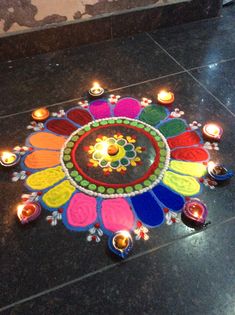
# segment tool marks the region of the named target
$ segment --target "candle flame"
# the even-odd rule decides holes
[[[220,128],[215,124],[208,124],[208,126],[206,128],[206,132],[210,135],[217,136],[219,134],[220,130]]]
[[[23,204],[19,204],[17,207],[17,215],[20,220],[22,219],[22,210],[24,209],[24,205]]]
[[[194,217],[197,218],[199,217],[198,211],[194,211]]]
[[[9,159],[13,154],[10,152],[6,151],[2,153],[2,159]]]
[[[100,86],[98,82],[94,82],[93,84],[93,88],[100,88]]]
[[[163,90],[161,91],[160,91],[158,95],[158,99],[165,101],[170,101],[172,98],[172,93],[170,92],[168,92],[164,90]]]
[[[208,170],[210,170],[210,171],[215,167],[216,163],[212,161],[209,161],[208,164]]]

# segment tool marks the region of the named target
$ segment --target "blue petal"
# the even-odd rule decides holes
[[[131,197],[132,204],[136,213],[136,214],[141,221],[146,225],[150,227],[154,227],[158,226],[163,223],[164,219],[164,214],[162,209],[155,196],[150,192],[147,192],[140,195],[137,195],[133,197]]]
[[[180,195],[172,191],[166,187],[160,184],[151,190],[153,191],[153,192],[159,200],[162,203],[168,208],[172,209],[170,210],[178,211],[182,209],[184,205],[185,201],[183,197]]]

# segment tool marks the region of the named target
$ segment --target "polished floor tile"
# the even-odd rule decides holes
[[[201,68],[191,71],[192,75],[198,79],[202,83],[207,87],[209,91],[213,93],[217,98],[235,114],[235,95],[234,91],[235,83],[235,57],[234,59],[226,62],[220,63],[214,63],[205,68]]]
[[[80,97],[87,91],[93,81],[99,80],[106,88],[107,84],[110,89],[135,83],[180,71],[180,67],[160,49],[156,45],[147,35],[143,34],[134,37],[95,44],[90,46],[83,46],[79,48],[47,54],[13,62],[0,64],[0,92],[1,96],[0,105],[0,115],[9,114],[43,105],[47,105]]]
[[[227,224],[214,227],[198,234],[178,241],[164,248],[159,249],[149,254],[121,264],[111,269],[87,279],[82,280],[74,284],[15,307],[9,314],[13,315],[20,314],[77,314],[81,315],[94,314],[113,314],[117,315],[130,314],[140,314],[147,315],[151,314],[178,315],[218,315],[222,314],[231,315],[235,313],[234,289],[235,283],[235,256],[231,254],[235,245],[235,218]]]
[[[41,217],[33,225],[22,227],[17,221],[15,211],[21,195],[25,190],[22,183],[10,183],[10,173],[4,173],[1,177],[0,185],[1,195],[1,227],[0,231],[1,249],[4,255],[1,261],[0,277],[1,307],[73,279],[87,274],[103,267],[108,266],[114,262],[107,251],[106,239],[105,237],[99,245],[87,243],[85,233],[74,233],[69,231],[61,224],[53,228],[45,220],[48,213],[44,211]],[[226,164],[233,164],[233,153],[231,149],[235,135],[234,120],[230,113],[192,79],[189,74],[185,73],[122,89],[117,91],[120,96],[131,96],[139,98],[145,96],[155,99],[157,91],[163,87],[167,87],[175,92],[176,101],[175,105],[185,111],[185,117],[188,122],[195,120],[203,122],[210,120],[218,122],[223,126],[225,134],[218,153],[213,153],[212,157]],[[229,186],[219,188],[213,191],[205,187],[204,192],[201,198],[209,205],[209,220],[214,224],[228,219],[234,216],[235,201],[233,197],[234,189],[234,180]],[[30,113],[26,113],[1,119],[1,130],[0,147],[12,147],[18,144],[23,145],[29,131],[25,129],[30,120]],[[169,227],[165,225],[151,231],[151,240],[145,243],[138,242],[134,247],[133,255],[166,243],[194,232],[191,229],[182,224]],[[59,108],[55,105],[54,110]],[[66,105],[64,110],[70,106]]]
[[[235,57],[235,35],[234,31],[235,25],[235,19],[230,16],[225,15],[224,17],[212,19],[213,20],[204,20],[173,27],[155,31],[151,33],[151,36],[161,45],[183,66],[187,69],[200,66],[218,62],[221,60]],[[235,6],[231,10],[231,11],[235,17]]]

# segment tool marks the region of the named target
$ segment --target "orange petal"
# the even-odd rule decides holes
[[[65,137],[55,135],[51,133],[45,132],[39,132],[32,135],[29,140],[30,144],[35,147],[45,149],[60,150],[62,147],[66,139]]]
[[[25,160],[24,162],[27,167],[33,169],[38,169],[56,166],[57,165],[60,163],[60,152],[43,150],[37,150],[26,156]]]

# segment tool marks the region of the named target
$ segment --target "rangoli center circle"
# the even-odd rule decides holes
[[[106,198],[114,198],[122,196],[134,196],[150,189],[159,183],[168,167],[170,156],[170,150],[164,136],[155,128],[143,122],[133,119],[119,117],[96,120],[78,129],[70,135],[61,151],[61,164],[71,184],[80,190],[90,195],[99,196]]]

